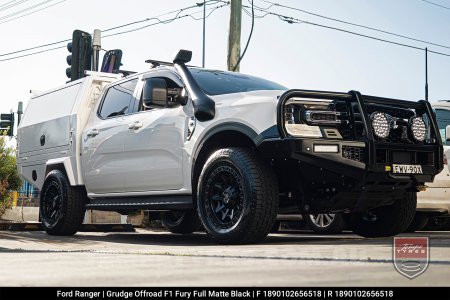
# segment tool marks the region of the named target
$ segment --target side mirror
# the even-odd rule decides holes
[[[143,89],[143,93],[142,97],[144,107],[148,108],[156,106],[159,107],[166,107],[168,101],[167,84],[165,80],[161,78],[147,78],[145,82]]]
[[[101,72],[112,73],[118,73],[119,70],[121,65],[122,54],[122,50],[118,49],[114,50],[110,50],[106,52],[103,58],[102,64],[101,67]]]
[[[175,100],[175,102],[181,104],[179,105],[185,106],[188,102],[189,97],[186,88],[182,88],[176,95]]]
[[[446,128],[446,141],[450,141],[450,125],[447,125]]]

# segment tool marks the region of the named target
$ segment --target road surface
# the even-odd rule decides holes
[[[20,232],[0,231],[0,286],[7,286],[349,286],[447,286],[450,281],[450,232],[421,232],[402,236],[428,236],[430,240],[430,263],[427,270],[420,276],[411,280],[398,273],[392,264],[392,238],[365,239],[350,233],[327,236],[305,232],[285,232],[270,235],[263,243],[252,245],[225,246],[216,244],[204,234],[178,235],[160,231],[139,230],[135,233],[80,233],[72,237],[56,237],[47,235],[43,232]]]

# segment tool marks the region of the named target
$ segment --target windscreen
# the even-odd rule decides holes
[[[190,70],[193,76],[205,93],[211,96],[244,92],[264,90],[287,90],[287,88],[281,85],[261,78],[232,72],[199,69],[191,68]]]

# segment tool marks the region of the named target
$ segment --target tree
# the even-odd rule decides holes
[[[0,217],[8,209],[12,207],[13,200],[11,195],[11,191],[14,191],[19,189],[22,183],[17,170],[16,164],[16,160],[13,149],[7,147],[6,142],[7,137],[4,135],[0,135]]]

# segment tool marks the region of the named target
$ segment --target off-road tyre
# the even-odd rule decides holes
[[[182,234],[188,234],[197,231],[201,228],[201,223],[196,212],[192,210],[188,211],[175,211],[165,212],[161,213],[161,221],[163,226],[169,231],[173,233]]]
[[[258,157],[256,153],[250,149],[233,147],[218,150],[211,155],[205,164],[198,180],[197,199],[197,209],[199,216],[208,235],[221,244],[242,244],[258,242],[265,238],[271,230],[277,216],[278,202],[278,187],[277,180],[273,171],[267,163]]]
[[[405,232],[412,232],[419,231],[423,230],[428,223],[429,221],[429,217],[426,213],[420,212],[416,212],[414,217],[411,223],[408,227]]]
[[[406,192],[403,198],[395,201],[392,205],[384,206],[372,210],[368,213],[353,213],[350,218],[351,227],[355,233],[364,237],[388,237],[396,235],[405,231],[411,223],[414,217],[416,208],[417,201],[416,192]]]
[[[82,188],[71,186],[65,174],[58,170],[53,170],[48,173],[41,191],[40,198],[40,213],[42,225],[45,231],[50,235],[65,236],[74,235],[79,229],[83,222],[85,213],[86,193]]]

